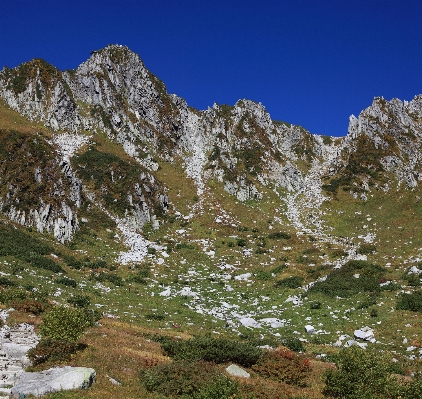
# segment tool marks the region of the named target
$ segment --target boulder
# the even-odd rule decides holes
[[[37,397],[50,393],[64,390],[81,389],[86,389],[90,387],[95,379],[96,374],[95,370],[91,368],[66,366],[61,368],[59,367],[51,368],[45,371],[39,372],[25,372],[21,374],[19,382],[12,388],[11,393],[13,398],[19,398],[30,395]]]
[[[311,325],[306,325],[305,328],[306,333],[310,334],[314,334],[316,333],[315,328]]]
[[[226,372],[231,375],[234,376],[238,377],[249,378],[250,376],[250,374],[240,367],[234,364],[232,364],[226,368]]]
[[[375,342],[374,333],[373,329],[372,329],[368,327],[364,327],[362,328],[354,331],[354,336],[355,338],[373,342]]]

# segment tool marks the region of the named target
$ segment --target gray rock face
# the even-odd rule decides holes
[[[11,391],[12,397],[18,399],[22,398],[22,394],[26,396],[31,395],[38,397],[46,394],[64,390],[81,389],[86,389],[90,387],[94,381],[96,374],[95,370],[91,368],[66,366],[62,368],[58,367],[49,369],[41,372],[25,372],[21,374],[19,383],[14,386]]]

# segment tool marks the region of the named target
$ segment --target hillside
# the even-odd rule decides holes
[[[21,303],[32,301],[53,304],[76,304],[82,296],[88,308],[101,313],[100,326],[90,327],[82,339],[88,346],[64,362],[97,368],[97,383],[82,397],[160,397],[158,393],[147,393],[138,380],[138,371],[169,362],[168,352],[159,347],[165,337],[222,337],[256,346],[302,345],[312,366],[306,383],[294,384],[266,377],[250,364],[251,384],[241,382],[243,397],[276,397],[274,391],[283,392],[284,397],[323,397],[323,371],[333,366],[323,360],[338,352],[353,337],[354,331],[369,326],[375,334],[370,341],[356,339],[357,344],[393,355],[399,371],[406,377],[421,369],[420,332],[422,249],[421,219],[422,95],[408,101],[377,99],[357,117],[350,116],[348,134],[340,138],[314,135],[299,126],[272,120],[262,104],[244,99],[231,106],[221,103],[199,112],[175,94],[168,94],[165,85],[147,69],[139,56],[123,46],[111,45],[95,52],[74,71],[61,71],[39,58],[0,73],[0,219],[1,304],[18,309],[10,318],[38,325],[42,320]],[[123,385],[110,385],[107,375],[119,380]],[[72,392],[50,397],[74,397]]]

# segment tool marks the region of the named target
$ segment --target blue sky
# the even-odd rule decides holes
[[[233,105],[239,98],[247,98],[263,104],[274,119],[301,125],[313,133],[341,136],[347,134],[348,118],[351,113],[358,115],[360,111],[370,105],[375,96],[411,100],[415,95],[422,94],[422,2],[417,0],[264,0],[258,1],[182,0],[88,0],[14,0],[2,2],[0,29],[0,69],[4,66],[13,67],[32,58],[42,58],[61,69],[73,69],[88,58],[90,51],[114,43],[126,45],[141,56],[148,69],[164,81],[170,93],[175,93],[186,99],[189,105],[204,110],[213,103]]]

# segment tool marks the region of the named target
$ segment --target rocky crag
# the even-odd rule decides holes
[[[411,102],[378,98],[357,117],[351,116],[347,135],[341,139],[314,135],[299,126],[273,121],[263,105],[241,99],[233,106],[215,104],[206,110],[199,111],[189,107],[183,99],[167,92],[165,85],[147,69],[139,56],[124,46],[110,45],[98,51],[93,51],[90,58],[75,70],[63,72],[42,60],[36,59],[11,69],[5,67],[0,73],[0,96],[5,104],[31,121],[43,124],[53,132],[51,138],[44,135],[21,135],[18,139],[10,132],[2,131],[1,189],[0,200],[2,213],[15,222],[49,233],[62,242],[70,241],[79,227],[85,210],[94,205],[137,235],[146,223],[152,223],[157,229],[173,200],[156,173],[162,162],[182,162],[187,178],[192,179],[200,202],[210,180],[220,183],[224,189],[239,201],[262,200],[264,187],[273,189],[286,204],[289,220],[298,230],[322,228],[317,216],[321,203],[335,197],[339,190],[349,192],[352,197],[364,201],[372,190],[388,191],[400,187],[415,189],[422,177],[420,167],[422,154],[419,149],[422,131],[422,96],[417,96]],[[100,140],[108,140],[124,152],[120,158],[100,148]],[[20,166],[11,154],[19,155]]]

